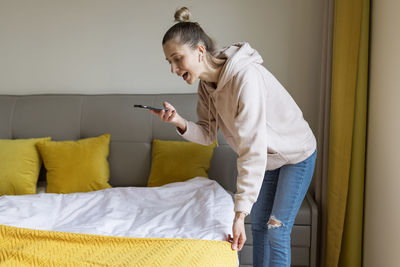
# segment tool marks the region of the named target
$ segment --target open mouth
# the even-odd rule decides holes
[[[189,72],[185,72],[182,76],[185,81],[187,80],[189,74],[187,73]]]

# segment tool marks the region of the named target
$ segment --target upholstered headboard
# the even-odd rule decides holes
[[[110,185],[115,186],[146,186],[151,164],[151,145],[154,138],[166,140],[184,140],[177,134],[174,125],[162,122],[155,116],[149,113],[148,110],[133,108],[133,104],[141,104],[161,106],[163,101],[167,101],[174,105],[180,114],[186,119],[196,121],[196,110],[197,94],[168,94],[150,95],[128,94],[90,95],[77,94],[47,95],[0,95],[0,139],[6,139],[29,138],[51,136],[53,140],[76,140],[82,138],[98,136],[104,133],[111,133],[111,139],[109,160],[110,166]],[[221,135],[219,135],[219,146],[215,150],[209,173],[210,178],[217,180],[226,190],[236,192],[236,162],[237,156],[227,144]]]

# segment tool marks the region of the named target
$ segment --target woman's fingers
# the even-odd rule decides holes
[[[170,116],[168,118],[169,123],[170,122],[174,119],[176,112],[175,110],[172,110]]]
[[[163,102],[164,107],[168,109],[169,110],[175,110],[175,109],[171,104],[167,102]]]
[[[158,116],[161,121],[167,122],[174,123],[174,120],[177,114],[176,110],[172,105],[167,102],[163,102],[164,107],[168,110],[167,111],[163,110],[160,111],[150,110],[151,113]]]
[[[176,109],[171,104],[167,102],[163,102],[164,107],[169,111],[167,112],[170,112],[168,117],[170,117],[172,113],[173,112],[175,111],[176,113]]]
[[[167,122],[171,121],[176,113],[176,111],[174,110],[167,110],[169,111],[164,112],[166,111],[161,111],[161,114],[160,115],[162,120],[166,122]]]
[[[232,249],[235,250],[241,251],[243,247],[246,240],[245,234],[243,233],[239,233],[233,237],[229,234],[228,235],[226,238],[226,241],[232,243]]]
[[[174,119],[176,114],[176,110],[168,110],[167,112],[163,110],[162,111],[158,111],[150,110],[151,113],[157,115],[160,119],[161,120],[165,122],[170,122]]]
[[[246,239],[244,235],[242,233],[239,237],[238,242],[238,251],[240,251],[243,247]]]
[[[236,235],[234,234],[232,245],[232,249],[235,250],[237,250],[238,246],[238,235]]]
[[[243,247],[246,240],[244,233],[238,233],[236,236],[235,233],[232,242],[232,249],[235,250],[241,251]]]

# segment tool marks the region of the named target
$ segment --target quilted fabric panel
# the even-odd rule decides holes
[[[237,252],[231,250],[230,243],[223,241],[188,239],[150,238],[132,238],[58,232],[37,230],[0,225],[0,265],[5,266],[141,266],[173,266],[177,267],[200,266],[238,266],[237,259]]]

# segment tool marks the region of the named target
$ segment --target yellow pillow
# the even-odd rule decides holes
[[[44,138],[18,139],[4,139],[0,140],[0,195],[11,195],[34,194],[36,193],[36,186],[42,161],[35,145],[38,142],[44,140],[51,140],[49,136]]]
[[[150,174],[147,186],[159,186],[174,182],[182,182],[197,176],[207,177],[211,159],[215,148],[215,142],[212,145],[206,146],[190,142],[180,141],[166,141],[154,139],[152,149],[152,161]]]
[[[108,184],[109,178],[109,164],[107,159],[109,152],[110,134],[104,134],[100,136],[88,138],[75,141],[43,141],[36,144],[43,159],[44,164],[47,171],[47,193],[63,193],[86,192],[109,188],[112,187]]]

